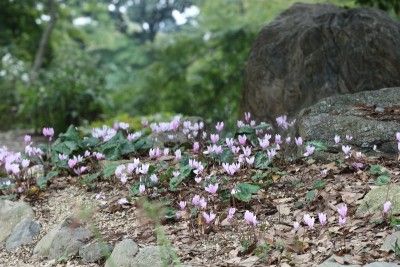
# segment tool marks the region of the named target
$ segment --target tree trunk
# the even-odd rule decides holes
[[[48,4],[49,8],[49,11],[50,19],[47,25],[42,34],[39,45],[37,50],[32,68],[30,74],[30,81],[31,83],[35,81],[38,75],[38,72],[41,67],[42,66],[45,54],[51,35],[52,32],[55,26],[57,19],[57,7],[55,1],[56,0],[49,0]]]

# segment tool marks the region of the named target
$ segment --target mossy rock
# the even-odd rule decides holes
[[[391,212],[396,213],[400,212],[400,184],[388,184],[390,185],[378,186],[373,188],[366,194],[356,212],[356,215],[361,216],[367,213],[372,213],[381,212],[383,209],[383,204],[387,201],[391,201],[392,205]]]

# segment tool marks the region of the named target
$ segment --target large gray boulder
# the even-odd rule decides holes
[[[337,134],[341,136],[342,140],[354,147],[356,147],[366,150],[371,150],[375,144],[377,149],[388,154],[398,154],[396,138],[396,132],[400,131],[400,87],[388,88],[375,91],[368,91],[352,94],[348,94],[329,97],[319,101],[318,103],[301,111],[297,120],[297,133],[307,140],[320,140],[326,142],[329,146],[334,146],[334,136]],[[344,141],[346,134],[354,136],[351,141]]]
[[[32,208],[25,202],[21,201],[15,202],[7,200],[0,200],[0,243],[6,240],[11,233],[15,226],[25,218],[32,218],[34,214]]]
[[[350,93],[396,86],[400,86],[400,28],[400,23],[392,19],[383,11],[367,8],[346,9],[327,4],[295,4],[262,29],[254,43],[246,66],[242,108],[246,111],[250,111],[256,119],[272,121],[279,115],[286,114],[294,116],[303,108],[307,107],[321,99],[332,95]]]

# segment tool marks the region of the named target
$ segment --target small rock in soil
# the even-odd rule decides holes
[[[34,221],[30,218],[25,218],[15,226],[6,242],[6,249],[9,251],[13,250],[19,247],[19,246],[31,243],[34,237],[39,234],[41,227],[39,223]]]
[[[79,255],[84,263],[91,263],[101,261],[101,260],[106,258],[110,255],[112,251],[112,247],[111,245],[104,242],[93,242],[95,243],[91,243],[84,246],[79,249]]]
[[[138,246],[133,240],[129,239],[125,239],[115,245],[115,247],[112,252],[111,256],[107,259],[105,266],[106,267],[112,267],[116,266],[121,267],[129,267],[134,266],[133,264],[133,260],[135,256],[138,252],[139,250]],[[146,266],[150,266],[154,267],[156,266],[148,265]]]
[[[397,240],[398,240],[398,244],[400,245],[400,231],[397,231],[386,237],[380,249],[380,250],[387,251],[394,251],[394,247]]]

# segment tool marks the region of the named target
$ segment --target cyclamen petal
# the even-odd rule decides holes
[[[208,185],[206,188],[205,186],[205,191],[206,191],[211,194],[215,194],[217,192],[218,188],[218,184],[212,184]]]
[[[347,213],[347,205],[345,204],[343,204],[337,208],[337,210],[340,216],[342,217],[346,217]]]
[[[390,201],[386,201],[383,205],[383,211],[384,213],[388,213],[390,209],[392,204],[391,203]]]
[[[327,215],[324,213],[318,213],[318,218],[321,225],[325,225],[327,222]]]
[[[208,214],[205,212],[203,212],[203,217],[208,225],[210,223],[216,218],[216,214],[215,214],[211,212]]]
[[[254,213],[250,212],[251,211],[246,210],[244,215],[244,219],[247,223],[252,225],[255,226],[259,223],[258,222],[256,218],[256,214],[255,216]]]

